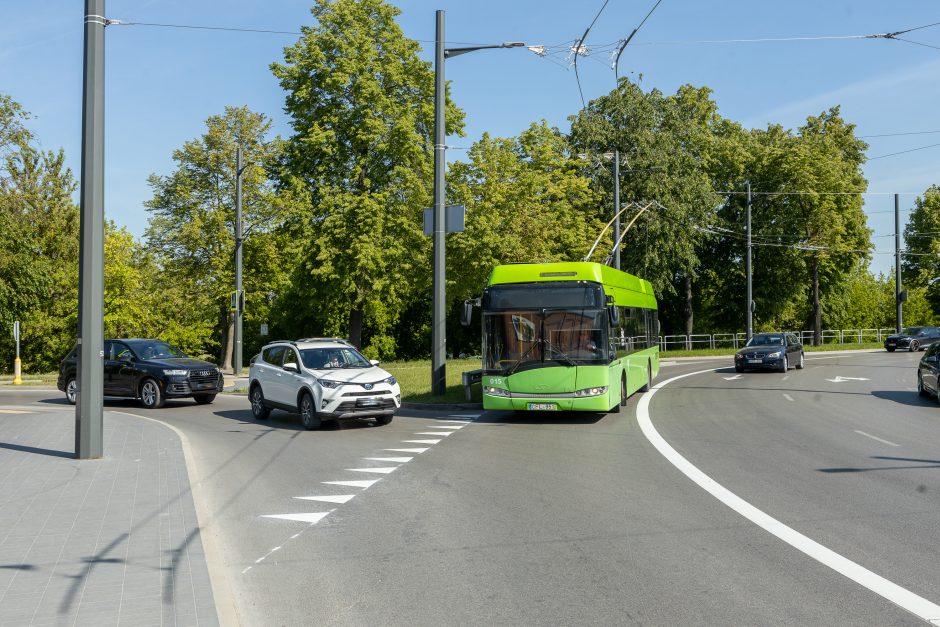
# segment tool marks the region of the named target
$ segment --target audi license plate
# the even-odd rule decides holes
[[[528,403],[527,410],[538,411],[554,411],[558,409],[557,405],[553,403]]]
[[[761,359],[748,359],[747,362],[751,364],[759,364],[763,363],[763,360]]]

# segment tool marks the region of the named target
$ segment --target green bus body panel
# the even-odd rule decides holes
[[[483,394],[483,405],[485,410],[506,410],[527,411],[529,403],[552,404],[560,411],[584,411],[607,412],[619,403],[621,374],[626,374],[627,396],[631,395],[647,384],[647,367],[653,379],[659,374],[659,346],[653,346],[629,354],[606,365],[564,366],[550,366],[517,372],[509,376],[485,375],[482,381],[483,388],[494,387],[509,390],[514,396],[506,397]],[[495,266],[487,286],[522,283],[588,281],[603,285],[605,295],[613,296],[616,306],[658,309],[651,283],[640,278],[599,263],[585,262],[557,262],[553,263],[525,263]],[[608,386],[607,394],[591,397],[557,396],[588,388]]]
[[[658,309],[651,283],[640,278],[599,263],[587,262],[557,262],[544,264],[532,263],[503,265],[494,267],[487,286],[518,283],[588,281],[603,284],[606,295],[613,295],[616,305],[628,307],[642,307],[652,309]]]

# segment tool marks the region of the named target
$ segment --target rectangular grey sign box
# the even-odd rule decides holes
[[[466,210],[464,205],[446,205],[445,210],[445,232],[463,232],[465,225],[465,212]],[[433,209],[425,208],[423,215],[423,225],[424,235],[432,235],[433,231]]]

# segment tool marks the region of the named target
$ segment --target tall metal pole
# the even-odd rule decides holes
[[[444,66],[445,56],[444,33],[444,11],[439,9],[436,14],[434,132],[433,247],[433,275],[432,280],[433,292],[432,315],[432,395],[443,396],[446,390],[445,269],[445,123],[445,89]]]
[[[747,333],[747,338],[749,341],[753,334],[753,309],[752,282],[752,251],[751,228],[751,207],[752,203],[751,190],[751,185],[748,180],[746,183],[747,190],[746,211],[746,245],[747,249],[746,258],[746,275]]]
[[[105,0],[85,0],[81,176],[80,181],[80,241],[77,394],[75,421],[75,456],[79,459],[97,459],[103,456],[103,334],[104,228],[104,86]]]
[[[614,152],[614,216],[620,209],[620,175],[619,150],[615,149]],[[620,247],[619,243],[620,239],[620,219],[619,216],[615,219],[613,237],[616,244],[613,253],[614,268],[621,270]]]
[[[896,249],[895,253],[896,275],[896,333],[900,334],[903,326],[901,291],[902,293],[901,272],[900,231],[899,194],[895,194],[895,243]]]
[[[242,275],[242,243],[243,239],[242,224],[242,175],[243,171],[242,160],[242,149],[239,144],[236,153],[236,210],[235,233],[235,280],[236,304],[234,334],[234,356],[233,371],[235,375],[240,375],[242,367],[242,335],[243,312]]]

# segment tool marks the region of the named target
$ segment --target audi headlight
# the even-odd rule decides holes
[[[185,376],[188,374],[188,370],[182,369],[165,369],[163,371],[164,375],[169,376]]]
[[[511,393],[507,390],[502,388],[488,386],[483,389],[485,393],[493,396],[510,397]]]
[[[397,379],[393,376],[391,376],[386,379],[383,382],[389,385],[394,385],[397,383]]]
[[[323,379],[319,379],[320,385],[325,388],[332,389],[338,388],[342,383],[338,381],[335,381]]]
[[[588,397],[604,395],[608,392],[608,386],[601,386],[599,387],[595,387],[579,390],[575,392],[575,397]]]

